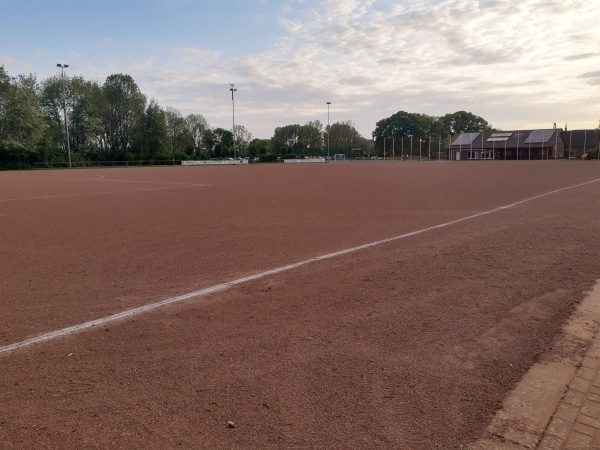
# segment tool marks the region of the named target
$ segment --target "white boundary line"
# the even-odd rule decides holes
[[[83,181],[102,182],[113,182],[136,183],[157,184],[161,184],[185,186],[208,186],[203,184],[188,183],[164,181],[131,180],[121,179],[109,179],[105,178],[105,175],[96,175],[89,178],[60,177],[56,176],[55,177],[45,176],[21,175],[8,174],[3,176],[23,179],[24,178],[42,179],[51,180]]]
[[[83,193],[66,194],[45,196],[29,197],[18,198],[0,199],[0,203],[5,202],[11,202],[28,200],[49,199],[59,198],[78,197],[93,195],[114,194],[148,191],[166,190],[175,189],[179,189],[197,187],[210,187],[213,185],[184,185],[182,186],[161,187],[153,188],[149,188],[133,189],[114,191],[107,191]]]
[[[56,339],[68,335],[84,331],[94,327],[103,325],[139,315],[169,305],[182,302],[194,298],[203,297],[213,293],[223,291],[231,287],[276,274],[288,271],[323,260],[329,259],[403,239],[471,220],[515,207],[528,202],[561,192],[598,182],[600,178],[587,182],[551,191],[509,204],[454,220],[396,236],[308,259],[255,274],[185,294],[120,312],[115,314],[54,331],[1,347],[0,354],[6,353],[27,347],[36,344]]]

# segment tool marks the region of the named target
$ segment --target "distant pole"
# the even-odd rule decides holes
[[[481,138],[481,161],[483,158],[483,153],[484,149],[483,151],[484,143],[484,137],[483,132],[484,132],[482,129]]]
[[[69,168],[72,168],[72,164],[70,146],[69,132],[66,108],[65,82],[64,69],[70,66],[67,64],[60,64],[60,63],[56,65],[61,69],[62,86],[63,102],[63,109],[65,125],[66,139],[68,154]]]
[[[386,138],[384,136],[383,141],[383,159],[385,162],[386,151],[386,147],[385,142]]]
[[[401,137],[401,160],[404,160],[404,153],[403,138],[403,134]]]
[[[412,162],[413,152],[413,137],[411,134],[410,139],[410,159]]]
[[[544,137],[545,131],[546,130],[542,130],[542,146],[541,159],[544,160],[545,140],[545,135]]]
[[[428,136],[428,160],[430,163],[431,159],[431,136]]]
[[[395,160],[395,137],[393,136],[392,154],[392,160]]]
[[[421,146],[422,142],[422,139],[423,138],[419,137],[419,160],[421,163],[422,155],[422,150]]]
[[[326,101],[328,114],[327,115],[328,119],[327,132],[327,153],[328,159],[330,156],[330,107],[331,103],[329,100],[327,103]]]
[[[234,84],[230,83],[230,88],[232,99],[232,105],[233,123],[232,132],[233,144],[234,156],[234,160],[237,160],[236,150],[235,133],[235,117],[234,96],[234,92],[238,89],[234,88]]]
[[[573,131],[571,131],[569,135],[569,151],[568,160],[572,159],[571,158],[571,153],[572,139]]]

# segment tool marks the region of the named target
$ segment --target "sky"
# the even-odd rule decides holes
[[[271,138],[276,127],[319,120],[322,124],[351,121],[362,136],[370,139],[378,121],[400,111],[438,116],[463,110],[482,117],[499,130],[567,127],[571,130],[597,128],[600,117],[600,0],[411,0],[405,1],[367,0],[0,0],[0,63],[10,75],[34,73],[40,80],[58,74],[57,63],[70,64],[65,74],[103,82],[111,73],[131,74],[143,94],[163,106],[176,108],[183,114],[202,114],[213,127],[231,128],[235,109],[235,125],[243,125],[257,138]],[[232,105],[230,83],[237,89]]]

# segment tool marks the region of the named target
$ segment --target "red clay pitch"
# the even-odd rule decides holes
[[[0,448],[457,448],[479,437],[508,392],[537,359],[561,354],[552,345],[564,321],[598,276],[600,252],[600,165],[590,161],[496,162],[358,163],[76,170],[0,173],[0,237],[1,241],[0,348],[36,336],[282,266],[460,219],[544,194],[549,194],[515,206],[412,236],[304,266],[82,332],[0,354]]]

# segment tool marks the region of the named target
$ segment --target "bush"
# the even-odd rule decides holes
[[[276,162],[277,160],[277,155],[270,154],[268,155],[260,155],[259,157],[259,161],[262,162]]]

